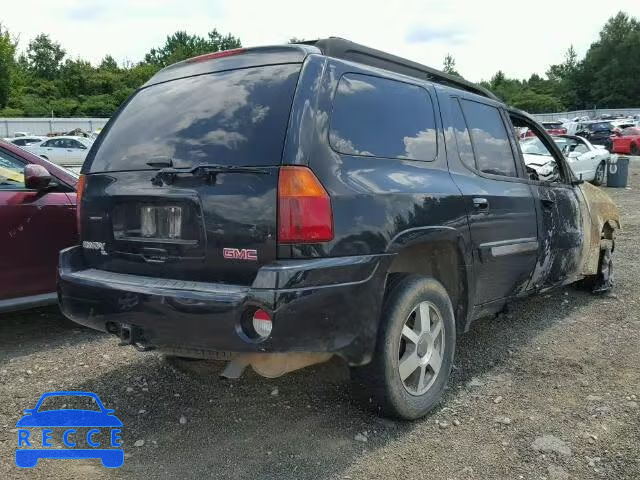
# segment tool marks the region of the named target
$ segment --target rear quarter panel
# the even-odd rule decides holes
[[[335,237],[331,242],[312,245],[280,246],[280,256],[312,257],[381,254],[397,251],[406,238],[403,234],[422,229],[426,230],[435,226],[443,226],[456,231],[466,249],[468,238],[467,220],[461,195],[451,178],[447,167],[445,146],[437,97],[431,85],[388,72],[318,56],[311,55],[303,67],[294,101],[289,130],[285,147],[283,163],[309,165],[331,196]],[[428,91],[434,104],[437,127],[438,155],[433,161],[404,160],[345,154],[334,151],[329,142],[329,129],[334,95],[340,78],[344,73],[358,73],[389,78],[417,85]]]

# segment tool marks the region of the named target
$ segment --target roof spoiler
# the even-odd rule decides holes
[[[339,37],[329,37],[331,38],[297,42],[296,43],[315,46],[325,55],[336,58],[353,61],[420,79],[467,91],[479,95],[495,100],[500,101],[492,92],[480,86],[467,81],[459,77],[450,75],[439,70],[378,50],[361,45]]]

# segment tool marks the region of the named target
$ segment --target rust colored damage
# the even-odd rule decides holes
[[[579,186],[585,201],[585,210],[590,214],[584,216],[585,249],[579,271],[580,275],[593,275],[597,273],[601,248],[609,247],[612,251],[615,231],[621,229],[619,209],[604,191],[588,183]]]

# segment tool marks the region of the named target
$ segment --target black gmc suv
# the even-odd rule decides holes
[[[263,375],[274,376],[338,355],[350,364],[357,394],[384,414],[409,419],[423,416],[439,399],[450,374],[457,335],[467,330],[472,320],[499,311],[509,299],[583,279],[598,291],[611,286],[614,231],[620,227],[616,208],[601,190],[577,180],[551,138],[526,114],[508,108],[485,89],[425,66],[335,37],[304,44],[231,50],[193,58],[161,70],[122,106],[93,146],[84,165],[78,191],[80,245],[60,252],[59,297],[62,311],[75,322],[118,335],[123,342],[144,350],[154,348],[172,357],[229,360],[224,375],[237,377],[248,364]],[[559,182],[543,183],[527,170],[513,128],[526,127],[535,132],[558,164]]]

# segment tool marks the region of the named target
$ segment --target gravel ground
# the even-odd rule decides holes
[[[54,308],[0,316],[0,478],[200,478],[391,479],[395,478],[472,479],[640,479],[640,470],[640,234],[640,162],[633,163],[630,189],[607,189],[622,210],[624,231],[619,234],[615,256],[617,284],[612,294],[597,297],[571,287],[515,303],[506,315],[477,322],[459,342],[454,374],[443,403],[424,420],[403,424],[371,416],[350,401],[347,369],[337,361],[303,370],[275,380],[266,380],[250,372],[238,381],[220,380],[214,373],[198,378],[178,372],[157,355],[117,346],[113,337],[79,327],[63,318]],[[86,390],[96,392],[108,408],[114,408],[122,423],[126,462],[120,470],[107,470],[96,460],[77,461],[43,460],[31,471],[14,467],[15,425],[24,408],[32,408],[42,392],[54,390]]]

